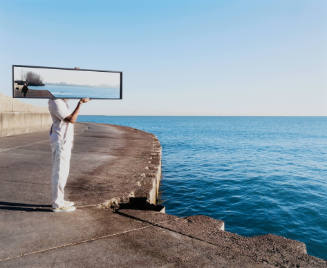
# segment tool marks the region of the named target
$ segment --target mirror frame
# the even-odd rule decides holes
[[[119,73],[120,75],[120,98],[89,98],[91,99],[95,99],[104,100],[108,99],[113,100],[121,100],[123,97],[123,72],[121,71],[104,70],[86,69],[82,69],[77,67],[73,68],[54,67],[46,66],[41,66],[23,65],[12,65],[12,96],[13,98],[32,99],[49,99],[45,97],[31,98],[27,98],[14,96],[14,68],[17,67],[35,68],[50,69],[66,70],[73,71],[87,71],[100,72],[115,73]],[[70,98],[65,98],[68,99],[81,99],[76,97],[72,97]]]

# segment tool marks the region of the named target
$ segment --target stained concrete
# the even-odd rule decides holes
[[[13,112],[32,113],[48,113],[48,109],[45,107],[41,107],[25,103],[19,99],[16,99],[5,95],[0,93],[0,113],[5,112]]]
[[[43,129],[48,129],[51,125],[52,121],[50,115],[46,107],[40,107],[25,103],[21,102],[20,100],[11,98],[0,93],[0,137],[15,135],[25,133],[29,133],[42,130]]]
[[[158,140],[151,134],[130,128],[109,125],[91,124],[78,124],[72,158],[71,173],[66,189],[66,198],[77,203],[78,209],[72,213],[53,213],[50,209],[50,183],[51,157],[47,131],[0,138],[0,177],[1,181],[0,194],[0,267],[203,267],[327,267],[326,261],[307,255],[305,245],[300,242],[273,235],[246,237],[224,231],[224,222],[200,215],[182,218],[158,212],[162,208],[154,204],[157,200],[161,168],[161,148]]]

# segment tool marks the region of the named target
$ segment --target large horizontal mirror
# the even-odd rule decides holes
[[[13,65],[13,98],[66,98],[75,99],[80,98],[103,99],[122,99],[122,72],[114,71],[79,69],[33,66]]]

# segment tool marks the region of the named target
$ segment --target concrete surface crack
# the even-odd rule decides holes
[[[74,246],[91,242],[99,240],[117,236],[128,233],[141,230],[148,228],[153,227],[153,225],[147,225],[149,226],[145,226],[137,228],[130,229],[122,232],[100,236],[95,237],[90,239],[86,239],[81,241],[69,243],[58,246],[31,252],[23,253],[19,255],[13,257],[9,257],[0,259],[0,262],[10,261],[11,260],[20,258],[35,254],[45,253],[54,250]],[[161,223],[168,222],[173,220],[165,220],[167,221],[158,222]]]
[[[3,149],[0,148],[0,153],[2,152],[6,152],[11,150],[18,149],[30,146],[36,144],[47,142],[49,142],[48,138],[47,140],[43,140],[32,143],[27,144],[19,146],[12,147]]]
[[[153,223],[149,221],[142,219],[139,218],[134,216],[129,215],[119,211],[114,212],[116,213],[123,216],[140,221],[144,223],[147,223],[153,225],[153,226],[161,228],[178,234],[189,237],[189,238],[197,240],[217,247],[218,245],[197,237],[180,232],[177,231],[173,229],[159,225],[160,223],[164,223],[163,222],[155,223]],[[184,219],[182,218],[181,218],[179,219]]]

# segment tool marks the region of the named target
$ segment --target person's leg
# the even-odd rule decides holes
[[[53,143],[55,144],[51,144],[52,148],[52,160],[53,164],[52,171],[52,207],[56,208],[64,206],[64,189],[66,184],[69,171],[70,162],[71,146],[66,146],[63,144],[57,143]]]
[[[66,185],[69,174],[70,168],[70,164],[72,147],[72,143],[68,142],[66,142],[63,146],[63,150],[62,152],[64,161],[63,162],[63,166],[61,179],[59,181],[59,186],[62,192],[63,197],[64,199],[64,189]]]

